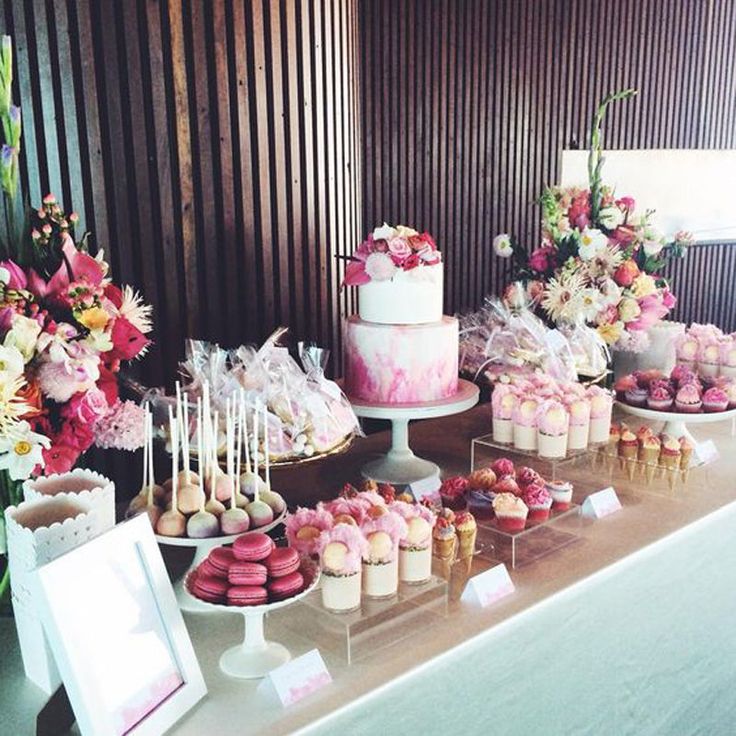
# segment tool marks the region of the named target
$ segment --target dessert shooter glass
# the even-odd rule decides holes
[[[539,431],[537,440],[539,457],[554,458],[564,458],[567,452],[568,438],[568,433],[557,435],[549,435]]]
[[[425,582],[431,577],[432,559],[431,539],[427,546],[423,547],[412,546],[399,548],[399,580],[404,583],[413,584],[419,584]]]
[[[360,609],[362,581],[362,574],[360,569],[354,573],[338,574],[322,569],[321,586],[322,602],[325,609],[335,613],[346,613]]]
[[[388,598],[396,594],[398,587],[398,555],[396,555],[388,562],[375,562],[363,560],[362,564],[363,576],[363,592],[367,597],[377,599],[384,598]]]

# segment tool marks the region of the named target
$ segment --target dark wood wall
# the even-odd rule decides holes
[[[559,181],[561,149],[586,147],[589,122],[601,97],[613,90],[636,86],[640,96],[613,108],[606,120],[606,145],[610,148],[736,148],[736,1],[723,0],[368,0],[361,3],[364,217],[367,228],[384,220],[413,224],[434,234],[446,258],[446,308],[451,311],[476,306],[487,293],[497,292],[508,281],[507,262],[494,258],[489,244],[497,232],[512,232],[532,247],[539,239],[539,208],[533,203],[545,185]],[[682,302],[674,317],[685,320],[713,320],[733,331],[736,327],[733,299],[717,286],[733,282],[734,246],[715,245],[693,252],[671,271]]]
[[[338,289],[343,265],[334,255],[351,251],[361,232],[357,0],[4,0],[4,31],[12,35],[16,46],[17,87],[24,125],[23,182],[33,204],[51,190],[76,212],[109,257],[116,278],[135,284],[155,307],[155,346],[142,365],[141,376],[150,386],[172,381],[186,336],[205,338],[229,346],[264,339],[277,325],[290,325],[295,336],[339,346],[339,309],[346,309],[349,296]]]

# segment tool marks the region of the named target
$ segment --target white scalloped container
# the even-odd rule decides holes
[[[60,492],[54,495],[46,495],[33,491],[33,498],[5,510],[8,556],[12,590],[12,602],[26,676],[50,695],[59,685],[61,680],[34,604],[31,575],[39,567],[105,532],[114,526],[114,500],[111,520],[107,497],[115,492],[108,488],[104,494],[96,494],[88,490],[80,492]]]

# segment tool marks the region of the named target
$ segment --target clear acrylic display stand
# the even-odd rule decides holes
[[[513,444],[508,444],[495,441],[491,433],[471,439],[471,471],[489,464],[500,456],[504,456],[528,458],[529,463],[539,470],[540,465],[549,468],[548,472],[540,473],[546,478],[553,480],[558,480],[557,469],[587,461],[590,455],[598,451],[599,445],[590,445],[585,449],[568,451],[565,457],[555,459],[542,457],[535,451],[516,449]],[[516,464],[523,464],[525,461],[515,461]]]
[[[486,558],[505,563],[512,568],[523,566],[579,540],[578,528],[581,518],[581,507],[572,503],[569,509],[562,511],[552,511],[547,521],[528,525],[524,530],[516,532],[506,532],[497,527],[495,519],[487,519],[477,520],[479,541],[482,549],[481,556]]]
[[[425,630],[428,626],[447,616],[448,608],[448,583],[440,577],[433,575],[426,583],[409,585],[400,583],[397,595],[387,599],[371,599],[363,596],[359,610],[342,614],[327,611],[322,605],[321,590],[315,590],[303,599],[299,604],[310,609],[309,614],[299,618],[299,633],[309,638],[322,650],[332,650],[349,665],[381,648],[393,645],[416,632]]]

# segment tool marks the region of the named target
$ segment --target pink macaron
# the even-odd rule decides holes
[[[226,580],[216,577],[202,574],[198,574],[192,584],[192,591],[194,595],[202,600],[213,603],[221,603],[225,600],[229,585]]]
[[[227,601],[228,605],[239,606],[246,606],[261,605],[267,603],[268,595],[266,588],[260,586],[240,585],[236,585],[229,588],[227,595]]]
[[[286,576],[298,570],[300,563],[299,555],[296,549],[292,547],[281,547],[273,550],[264,563],[267,569],[269,576],[276,578]]]
[[[256,562],[240,561],[236,561],[231,565],[228,575],[228,579],[231,585],[240,586],[260,586],[265,585],[267,578],[267,570],[265,565]]]
[[[272,579],[269,584],[269,593],[272,599],[277,600],[282,600],[293,596],[300,592],[304,589],[304,578],[300,571],[296,571],[281,577]]]
[[[221,577],[227,577],[228,571],[230,566],[235,560],[235,555],[232,548],[223,546],[219,546],[212,549],[209,554],[207,560],[213,568],[219,571]]]
[[[227,580],[228,576],[228,572],[216,567],[209,559],[205,559],[197,568],[197,574],[200,575],[211,576]]]
[[[263,560],[270,555],[275,546],[273,540],[267,535],[261,532],[249,532],[239,537],[234,541],[233,546],[234,555],[238,560],[255,562]]]

